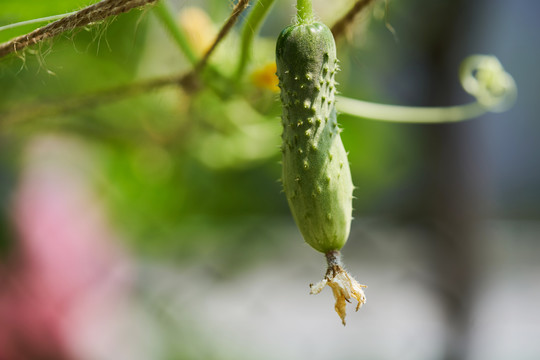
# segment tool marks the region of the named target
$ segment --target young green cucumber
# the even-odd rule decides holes
[[[282,135],[283,187],[294,218],[306,242],[315,249],[324,253],[341,249],[348,238],[352,213],[353,186],[347,156],[339,134],[340,130],[337,123],[335,105],[336,82],[335,77],[338,67],[335,42],[330,29],[322,23],[314,22],[307,24],[294,24],[284,29],[277,40],[276,59],[283,111],[282,118],[283,131]]]
[[[282,135],[283,187],[294,218],[306,242],[318,251],[325,253],[328,266],[326,274],[320,283],[310,285],[310,294],[319,294],[327,284],[331,289],[336,300],[335,309],[345,326],[346,304],[353,298],[358,301],[357,310],[367,301],[363,290],[366,286],[360,284],[344,270],[341,263],[339,250],[343,247],[348,238],[352,216],[353,186],[347,156],[340,137],[337,123],[335,105],[335,75],[338,70],[335,44],[331,31],[323,24],[307,20],[299,16],[299,23],[285,28],[278,38],[276,52],[277,73],[281,90],[283,135]]]

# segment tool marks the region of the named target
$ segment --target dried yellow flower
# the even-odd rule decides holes
[[[278,84],[278,78],[276,75],[277,70],[275,61],[258,68],[252,73],[251,78],[256,87],[267,89],[276,93],[280,91]]]
[[[361,306],[366,303],[366,298],[363,289],[368,287],[358,283],[342,266],[339,257],[340,256],[339,251],[334,251],[326,254],[328,263],[328,268],[324,279],[316,284],[310,284],[311,289],[310,294],[317,294],[321,292],[323,288],[327,285],[331,287],[335,300],[336,298],[335,310],[341,318],[343,325],[346,325],[345,319],[346,315],[346,302],[350,302],[351,297],[358,301],[356,309],[357,312]]]

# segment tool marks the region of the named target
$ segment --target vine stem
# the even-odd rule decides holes
[[[297,23],[300,24],[309,24],[313,22],[313,18],[312,1],[310,0],[297,0]]]

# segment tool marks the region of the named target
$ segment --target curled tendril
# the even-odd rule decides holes
[[[459,75],[462,86],[466,92],[475,97],[480,105],[484,106],[488,111],[497,112],[502,112],[508,110],[515,102],[517,95],[517,90],[515,82],[512,76],[504,70],[503,66],[495,56],[485,55],[474,55],[465,59],[460,66]]]
[[[476,98],[476,102],[462,105],[445,107],[414,107],[379,104],[338,96],[336,106],[341,113],[364,118],[393,122],[416,123],[434,123],[457,122],[477,117],[489,111],[494,112],[503,112],[512,107],[517,97],[517,88],[514,80],[510,74],[506,72],[497,57],[488,55],[472,55],[464,60],[460,66],[459,75],[461,83],[465,91]]]

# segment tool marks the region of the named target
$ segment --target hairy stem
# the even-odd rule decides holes
[[[335,251],[330,251],[325,254],[327,262],[328,268],[329,269],[336,267],[342,267],[341,254],[339,250],[333,250]]]
[[[313,18],[312,1],[310,0],[297,0],[297,23],[300,24],[309,24],[313,22]]]
[[[24,35],[19,36],[11,40],[0,45],[0,57],[19,51],[25,48],[56,36],[64,32],[68,31],[94,23],[101,21],[109,17],[121,14],[129,11],[134,8],[142,7],[149,4],[155,3],[158,0],[103,0],[83,9]]]

